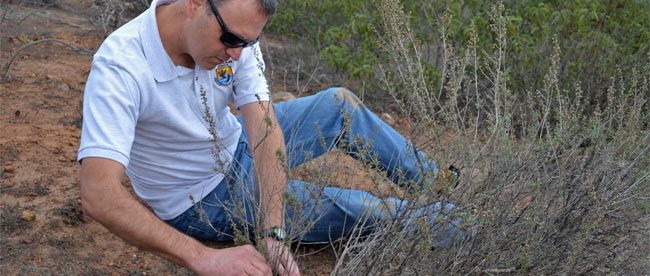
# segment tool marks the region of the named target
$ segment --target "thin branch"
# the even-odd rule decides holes
[[[0,80],[4,79],[15,57],[19,55],[22,51],[30,47],[41,43],[50,42],[55,42],[61,44],[70,48],[77,52],[83,52],[83,51],[92,53],[93,51],[85,48],[76,47],[65,41],[59,39],[51,38],[45,38],[47,39],[42,39],[31,42],[26,44],[22,46],[12,53],[8,60],[2,68],[2,72],[0,75]]]
[[[18,25],[22,24],[25,20],[33,15],[34,15],[52,6],[54,6],[54,3],[50,4],[46,4],[41,7],[40,7],[34,11],[28,14],[21,19],[19,20]]]
[[[489,274],[493,274],[508,273],[512,273],[516,271],[516,269],[514,268],[507,268],[505,269],[487,269],[483,270],[484,273]]]

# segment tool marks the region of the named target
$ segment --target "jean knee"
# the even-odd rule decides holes
[[[333,101],[337,105],[345,104],[345,106],[349,106],[355,108],[359,108],[362,104],[361,100],[351,91],[346,88],[342,87],[333,87],[319,93],[319,96],[328,101]]]

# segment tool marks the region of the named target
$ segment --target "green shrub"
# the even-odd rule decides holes
[[[373,3],[366,1],[283,1],[273,20],[269,24],[268,28],[277,33],[289,36],[306,38],[315,47],[319,49],[319,56],[325,60],[326,64],[335,69],[340,70],[352,78],[358,79],[371,77],[373,67],[380,62],[374,50],[376,48],[373,27],[378,18],[376,8]]]
[[[558,89],[573,92],[577,82],[583,88],[586,104],[585,113],[590,113],[605,103],[611,76],[615,75],[618,67],[625,74],[630,74],[634,67],[638,70],[650,51],[650,4],[644,1],[615,1],[593,0],[567,1],[529,1],[505,0],[507,38],[505,52],[508,57],[508,63],[504,64],[508,78],[509,87],[520,100],[524,98],[527,92],[542,89],[544,76],[550,66],[549,57],[553,50],[552,40],[556,35],[563,55],[559,69]],[[376,0],[371,2],[358,0],[300,1],[287,0],[281,3],[277,16],[270,22],[269,29],[277,33],[307,40],[319,49],[320,56],[328,66],[343,73],[351,80],[361,80],[372,85],[375,90],[379,90],[381,79],[377,74],[377,67],[388,58],[381,50],[382,45],[376,41],[386,35],[376,31],[382,23]],[[434,91],[440,88],[445,47],[469,44],[471,28],[477,33],[478,55],[484,57],[482,50],[488,50],[498,39],[491,30],[490,3],[478,0],[458,1],[421,1],[407,0],[402,2],[411,27],[419,44],[428,84]],[[484,72],[480,73],[482,91],[490,88]],[[445,46],[441,41],[449,42]]]

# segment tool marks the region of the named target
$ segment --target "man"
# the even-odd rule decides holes
[[[272,270],[262,253],[249,245],[217,250],[205,246],[194,239],[232,240],[242,226],[253,225],[279,274],[299,275],[299,270],[285,246],[287,227],[301,228],[290,223],[307,217],[316,221],[298,237],[306,241],[327,241],[346,235],[370,213],[371,217],[392,216],[398,211],[383,206],[398,206],[403,202],[393,199],[380,200],[365,192],[332,188],[319,189],[308,183],[287,179],[286,170],[341,144],[353,153],[359,155],[359,142],[374,142],[366,156],[376,156],[378,164],[395,182],[400,176],[417,182],[421,170],[438,171],[434,163],[418,165],[419,156],[413,156],[410,143],[364,107],[356,97],[345,89],[331,89],[312,96],[273,105],[269,103],[269,91],[263,75],[264,65],[257,42],[268,19],[275,11],[277,1],[269,0],[154,0],[148,10],[110,35],[95,55],[84,95],[84,121],[78,158],[81,163],[81,195],[84,212],[126,241],[191,269],[200,275],[271,275]],[[134,190],[153,210],[155,215],[136,201],[120,183],[120,177],[125,170],[131,180]],[[282,206],[286,196],[301,204],[302,211]],[[230,113],[228,105],[232,100],[242,115],[237,118]]]

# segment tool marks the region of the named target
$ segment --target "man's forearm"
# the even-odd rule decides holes
[[[105,164],[94,162],[95,160],[84,160],[82,167],[81,191],[83,211],[99,222],[117,236],[138,247],[152,252],[184,266],[191,267],[194,259],[198,258],[205,246],[192,238],[177,231],[159,219],[151,212],[138,202],[119,182],[119,177],[107,174],[97,176],[92,174],[103,171]]]
[[[287,155],[282,131],[276,118],[272,106],[267,102],[261,102],[247,105],[242,108],[250,143],[252,147],[252,151],[254,162],[254,172],[260,198],[261,222],[260,226],[264,229],[270,228],[276,226],[283,226],[284,216],[283,194],[287,191],[287,177],[283,162],[285,162]]]
[[[287,176],[283,167],[282,161],[276,152],[282,153],[281,157],[287,155],[281,130],[278,126],[259,146],[253,155],[256,170],[255,173],[257,182],[260,192],[260,205],[262,212],[265,216],[263,218],[261,227],[265,229],[276,226],[283,226],[284,216],[283,195],[286,191],[287,187]]]

